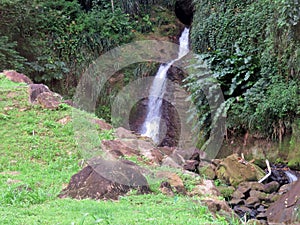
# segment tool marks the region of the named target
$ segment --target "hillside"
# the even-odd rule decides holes
[[[154,224],[186,224],[205,224],[209,223],[220,224],[228,224],[222,216],[215,220],[206,207],[199,203],[200,198],[177,195],[172,197],[161,194],[158,190],[158,184],[149,184],[154,194],[142,195],[136,195],[132,192],[116,201],[106,201],[59,199],[57,196],[70,180],[71,176],[80,170],[82,157],[76,145],[72,123],[68,121],[72,113],[72,107],[63,104],[56,110],[43,109],[38,105],[31,105],[28,100],[28,88],[25,84],[15,83],[8,80],[0,74],[0,123],[1,127],[0,162],[0,208],[1,224],[80,224]],[[100,133],[100,137],[112,138],[111,132]]]

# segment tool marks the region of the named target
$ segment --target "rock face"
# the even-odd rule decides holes
[[[296,224],[296,222],[300,223],[300,192],[299,194],[300,188],[300,180],[298,180],[298,181],[294,183],[289,191],[283,195],[275,202],[269,207],[266,213],[266,214],[268,218],[268,222],[271,224]]]
[[[138,193],[150,193],[150,189],[148,185],[147,181],[144,176],[140,173],[137,166],[131,162],[123,161],[108,161],[100,159],[95,160],[92,164],[84,168],[79,172],[77,174],[73,175],[68,185],[59,195],[60,198],[71,197],[71,198],[82,199],[89,198],[98,200],[99,199],[112,199],[116,200],[120,195],[124,195],[129,191],[133,189],[138,191]]]
[[[224,159],[219,165],[216,172],[218,178],[222,180],[231,185],[236,186],[240,183],[244,181],[257,181],[262,178],[265,174],[265,173],[262,169],[255,165],[251,163],[246,161],[240,157],[236,154],[233,154]]]
[[[8,79],[14,82],[30,84],[34,84],[33,83],[30,78],[23,74],[17,72],[13,70],[4,70],[3,73]]]
[[[193,1],[191,0],[177,0],[175,4],[175,13],[178,19],[183,23],[187,25],[190,25],[192,21],[193,13]]]

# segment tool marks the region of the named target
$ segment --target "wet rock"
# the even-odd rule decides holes
[[[37,102],[45,109],[49,109],[53,110],[58,108],[61,103],[61,101],[62,97],[59,95],[53,92],[43,92],[37,96]]]
[[[4,70],[3,73],[8,79],[14,82],[20,83],[33,84],[33,83],[30,78],[23,74],[17,72],[13,70]]]
[[[253,164],[249,162],[247,162],[241,158],[236,154],[234,154],[229,156],[222,161],[218,167],[216,171],[217,177],[222,180],[231,185],[236,186],[242,182],[245,181],[257,181],[262,178],[265,174],[265,172],[260,168]]]
[[[177,193],[185,194],[186,192],[186,188],[185,190],[184,184],[181,178],[175,173],[167,171],[160,171],[156,173],[156,177],[163,180],[167,181],[171,186]]]
[[[272,193],[278,190],[280,186],[280,185],[277,181],[273,181],[264,185],[263,191],[267,193]]]
[[[81,170],[77,174],[73,175],[68,185],[59,195],[60,198],[71,197],[69,198],[82,199],[89,198],[98,200],[99,199],[112,199],[116,200],[120,196],[125,194],[129,191],[133,189],[137,190],[139,194],[140,193],[149,193],[150,189],[146,179],[136,168],[128,164],[122,162],[116,161],[109,161],[98,159],[93,162],[93,166],[89,165]]]
[[[300,222],[299,216],[300,198],[299,189],[300,191],[300,181],[296,181],[298,182],[294,182],[291,186],[291,189],[286,193],[281,196],[280,197],[280,198],[269,207],[266,213],[268,220],[269,223],[288,224],[295,224],[296,222]]]

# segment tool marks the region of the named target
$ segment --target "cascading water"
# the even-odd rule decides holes
[[[173,64],[184,56],[189,52],[189,29],[185,28],[180,37],[179,42],[179,46],[178,57],[170,62],[166,64],[161,64],[157,73],[156,74],[150,89],[148,106],[147,107],[147,115],[145,120],[141,128],[140,133],[144,136],[150,137],[157,145],[160,140],[159,136],[160,132],[161,114],[162,114],[161,109],[164,93],[165,95],[166,87],[167,73],[169,69]]]

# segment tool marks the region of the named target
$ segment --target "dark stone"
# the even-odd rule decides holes
[[[264,185],[263,191],[267,193],[271,193],[275,192],[279,189],[280,185],[277,181],[273,181]]]
[[[109,161],[101,159],[97,159],[91,164],[84,168],[79,172],[77,174],[73,175],[68,185],[59,195],[60,198],[71,197],[71,198],[82,199],[88,198],[95,199],[112,199],[116,200],[120,196],[126,194],[129,190],[133,189],[138,190],[138,193],[149,193],[150,189],[146,179],[135,166],[130,165],[129,163],[117,161]]]
[[[229,201],[229,204],[232,206],[241,205],[245,204],[245,200],[243,199],[233,199]]]
[[[265,213],[260,213],[255,217],[259,220],[267,220],[267,214]]]

